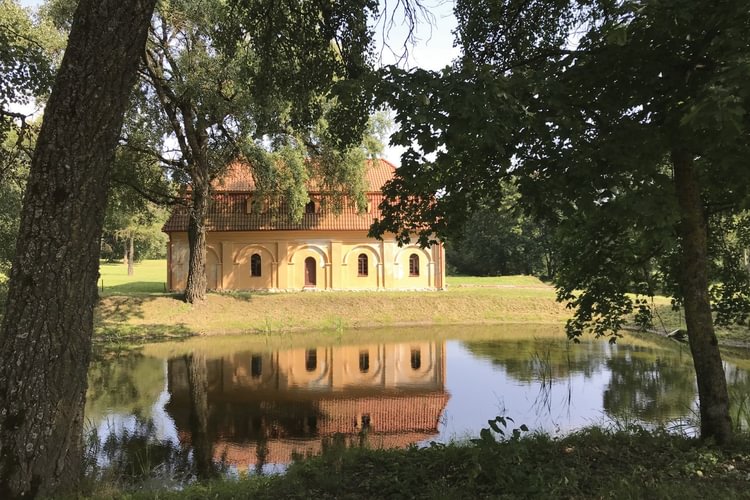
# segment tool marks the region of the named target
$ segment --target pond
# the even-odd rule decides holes
[[[90,371],[86,415],[100,445],[96,452],[99,463],[136,460],[123,451],[137,441],[157,443],[165,456],[150,451],[150,461],[179,460],[210,471],[219,462],[226,471],[280,471],[296,456],[315,454],[333,441],[389,448],[473,438],[497,415],[513,418],[509,428],[522,426],[558,435],[593,424],[661,426],[691,433],[697,416],[696,387],[688,346],[660,338],[626,336],[613,345],[604,340],[584,339],[579,345],[567,341],[559,327],[505,325],[481,328],[360,333],[348,344],[347,335],[325,338],[317,345],[272,348],[238,337],[149,346],[141,354],[94,362]],[[750,362],[731,357],[725,366],[733,400],[733,419],[744,422],[750,391]]]

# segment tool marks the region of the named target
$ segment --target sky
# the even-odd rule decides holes
[[[420,67],[425,69],[436,70],[442,69],[458,56],[459,50],[453,46],[453,31],[456,25],[456,20],[453,14],[453,0],[425,0],[424,4],[431,14],[429,24],[424,21],[418,25],[414,35],[414,45],[408,47],[409,58],[400,64],[408,68]],[[388,43],[399,56],[403,52],[402,47],[407,36],[407,26],[399,18],[397,13],[387,34]],[[383,46],[383,24],[376,26],[376,41],[380,62],[384,64],[391,64],[397,61],[397,57]],[[387,146],[384,152],[385,159],[398,166],[403,148]],[[35,10],[42,2],[38,0],[19,0],[20,4]],[[384,6],[387,2],[380,0]],[[390,5],[397,3],[391,0]]]
[[[431,13],[430,24],[423,23],[417,26],[414,37],[415,45],[409,48],[409,58],[404,65],[409,68],[418,67],[431,70],[439,70],[448,65],[459,55],[459,49],[453,46],[454,37],[452,32],[456,26],[456,20],[453,14],[453,0],[432,0],[423,3]],[[407,34],[407,27],[402,23],[396,22],[388,34],[388,42],[393,48],[402,46]],[[405,148],[386,145],[383,157],[398,167],[400,164],[400,157]],[[397,58],[386,50],[381,50],[381,59],[383,64],[395,63]],[[383,45],[382,29],[377,29],[376,34],[376,42],[381,49]]]

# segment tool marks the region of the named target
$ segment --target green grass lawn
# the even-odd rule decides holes
[[[514,275],[512,276],[491,276],[487,277],[465,276],[447,276],[446,280],[449,287],[454,286],[484,286],[491,287],[495,286],[499,287],[512,286],[535,287],[548,287],[549,285],[544,283],[536,277],[524,275]]]
[[[127,276],[127,266],[122,263],[101,263],[99,285],[103,295],[120,295],[143,294],[166,293],[166,260],[145,260],[135,264],[134,276]],[[447,276],[447,283],[449,287],[532,287],[549,288],[549,286],[534,276],[516,275],[512,276],[477,277],[471,276]]]
[[[101,262],[100,267],[100,273],[99,284],[100,292],[103,296],[145,294],[162,294],[166,292],[167,269],[166,260],[146,260],[136,263],[134,267],[134,273],[131,277],[127,275],[127,266],[122,263],[111,263]]]

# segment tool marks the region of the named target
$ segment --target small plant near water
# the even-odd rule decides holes
[[[481,429],[479,439],[472,439],[469,441],[477,445],[494,444],[498,443],[495,434],[502,440],[511,440],[516,441],[522,438],[522,433],[530,432],[525,423],[508,431],[508,423],[515,423],[511,417],[503,416],[498,416],[493,419],[488,420],[489,427]]]
[[[340,317],[338,316],[334,318],[334,323],[333,325],[335,333],[340,336],[343,335],[345,326],[345,321]]]

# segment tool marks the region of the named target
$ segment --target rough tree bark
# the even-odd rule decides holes
[[[714,438],[720,445],[729,442],[732,436],[728,394],[725,375],[714,329],[709,296],[708,275],[707,222],[701,197],[700,187],[692,156],[687,151],[673,151],[674,180],[681,216],[680,232],[682,251],[682,270],[681,283],[684,299],[685,315],[688,337],[696,373],[699,397],[702,438]]]
[[[0,498],[52,496],[74,487],[80,477],[82,418],[93,326],[93,312],[97,296],[99,241],[105,210],[110,170],[130,90],[134,84],[138,59],[143,49],[155,0],[81,0],[76,11],[68,44],[45,114],[29,174],[13,268],[10,274],[8,301],[0,335]]]
[[[205,300],[207,288],[206,261],[206,234],[205,223],[210,197],[210,181],[194,174],[192,186],[191,201],[189,210],[188,233],[189,254],[188,273],[185,295],[185,302],[194,303]]]

